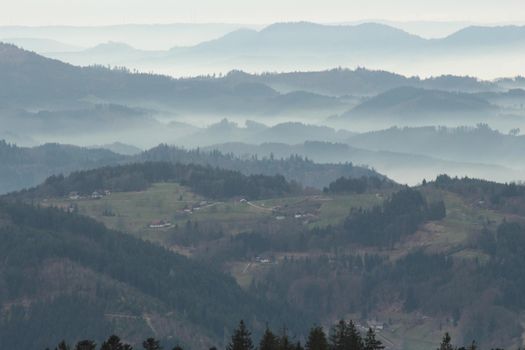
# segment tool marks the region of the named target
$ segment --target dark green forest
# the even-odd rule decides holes
[[[348,194],[350,193],[361,194],[371,190],[374,190],[386,188],[391,188],[395,185],[386,179],[372,176],[363,176],[356,178],[351,178],[341,177],[336,180],[323,189],[324,193],[337,194]]]
[[[73,192],[84,195],[89,195],[96,191],[128,192],[144,190],[154,183],[159,182],[176,182],[189,187],[194,192],[213,199],[231,198],[241,196],[251,199],[266,198],[301,192],[301,188],[297,183],[288,183],[283,176],[249,175],[244,175],[237,171],[225,170],[208,166],[176,164],[164,162],[146,162],[75,172],[66,177],[62,175],[51,176],[41,185],[35,188],[23,191],[16,195],[28,198],[61,197]]]
[[[104,149],[89,149],[80,147],[56,144],[47,144],[36,147],[20,147],[0,140],[0,161],[3,165],[0,169],[0,175],[3,180],[0,186],[0,193],[5,193],[39,185],[47,178],[53,175],[62,175],[66,176],[72,172],[112,165],[149,162],[169,162],[175,164],[197,165],[231,170],[240,172],[245,175],[264,175],[269,176],[282,175],[289,181],[294,181],[309,187],[321,188],[340,177],[352,178],[373,176],[385,181],[385,177],[372,170],[349,163],[341,164],[319,164],[300,156],[291,156],[287,158],[259,157],[240,158],[229,153],[223,153],[218,151],[190,150],[164,145],[160,145],[135,156],[128,156],[120,155]]]
[[[0,303],[6,307],[0,315],[0,336],[2,347],[26,349],[38,348],[62,338],[90,337],[100,339],[117,330],[118,325],[107,320],[107,314],[141,315],[145,312],[156,313],[169,320],[169,312],[173,312],[187,322],[198,325],[207,331],[199,336],[213,339],[222,338],[225,327],[242,318],[249,319],[251,325],[260,330],[265,323],[278,324],[284,321],[293,329],[299,329],[307,320],[284,303],[273,303],[248,295],[229,277],[220,272],[154,245],[121,233],[108,230],[103,225],[85,217],[65,213],[57,209],[0,202],[0,254],[3,258],[0,268]],[[132,338],[140,336],[145,330],[140,328],[126,335]],[[27,300],[29,304],[16,301]]]
[[[307,187],[322,188],[341,177],[353,178],[360,177],[376,177],[384,181],[386,177],[371,169],[353,164],[348,162],[344,163],[332,164],[317,163],[307,158],[296,155],[284,158],[274,157],[259,157],[255,155],[241,158],[230,153],[223,153],[215,150],[211,151],[199,150],[187,150],[177,147],[165,145],[160,145],[137,156],[137,161],[167,161],[175,163],[209,165],[226,169],[236,170],[248,175],[253,174],[273,175],[280,174],[290,181],[295,181]]]

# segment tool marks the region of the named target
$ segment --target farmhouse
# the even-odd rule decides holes
[[[149,224],[149,228],[155,229],[164,228],[168,228],[172,226],[171,222],[162,220],[158,220],[160,221],[153,221],[153,222]]]

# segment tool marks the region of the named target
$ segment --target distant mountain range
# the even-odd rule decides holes
[[[124,69],[112,70],[98,66],[81,68],[43,57],[8,44],[0,44],[0,77],[4,83],[0,88],[0,100],[5,106],[42,108],[59,105],[62,109],[65,106],[85,106],[86,102],[115,103],[150,106],[162,104],[165,108],[176,108],[178,112],[187,112],[195,114],[244,114],[249,112],[261,115],[273,115],[285,113],[298,113],[305,114],[319,112],[327,113],[344,110],[346,104],[332,97],[301,91],[286,93],[280,93],[263,84],[257,83],[243,83],[233,84],[229,81],[210,77],[179,79],[150,74],[134,74]]]
[[[437,125],[456,126],[486,123],[501,130],[513,129],[516,136],[524,123],[525,90],[519,89],[520,77],[488,82],[469,77],[445,76],[428,79],[409,77],[382,71],[336,69],[316,72],[254,75],[235,70],[223,77],[209,76],[176,79],[154,74],[132,73],[124,69],[110,69],[102,67],[79,67],[53,60],[8,44],[0,44],[0,118],[3,138],[26,145],[40,144],[49,141],[81,145],[108,144],[118,141],[145,149],[164,143],[187,147],[209,146],[233,142],[255,144],[279,143],[294,145],[312,141],[351,145],[363,149],[411,154],[418,153],[423,147],[413,149],[384,146],[377,140],[372,144],[355,144],[354,132],[387,129],[393,126],[420,126]],[[450,158],[445,154],[424,153],[416,155],[428,157],[427,167],[432,159],[464,163],[481,163],[482,159]],[[487,166],[514,166],[513,162],[501,163],[507,148],[497,152]],[[518,179],[515,173],[503,170],[491,178],[498,180]],[[364,158],[337,158],[341,161],[351,161],[384,169]]]
[[[145,71],[153,71],[180,76],[225,72],[234,69],[241,69],[254,72],[276,71],[317,70],[336,66],[351,67],[364,66],[398,71],[408,74],[425,74],[424,68],[433,75],[444,74],[449,59],[460,69],[452,71],[485,77],[492,76],[516,75],[523,69],[521,65],[493,66],[494,59],[506,57],[520,58],[525,52],[525,27],[513,26],[487,27],[467,27],[446,37],[438,39],[426,39],[387,25],[375,23],[367,23],[356,25],[324,25],[306,22],[293,23],[276,23],[260,30],[248,29],[237,29],[218,38],[190,46],[178,46],[170,49],[152,51],[132,50],[120,43],[115,43],[95,52],[91,50],[49,53],[50,57],[81,65],[98,64],[123,65]],[[471,66],[467,66],[467,58],[471,60]]]
[[[188,46],[197,44],[201,42],[217,38],[228,33],[241,28],[256,28],[261,27],[256,25],[224,23],[174,23],[172,24],[131,24],[100,26],[0,26],[0,40],[14,43],[21,38],[36,40],[45,39],[52,39],[56,42],[60,42],[67,46],[73,43],[82,48],[92,47],[107,41],[118,42],[125,42],[132,46],[147,50],[156,50],[176,46]],[[57,52],[54,47],[48,47],[45,52]],[[24,48],[34,50],[31,46]]]
[[[101,67],[77,67],[44,57],[8,44],[0,44],[0,79],[5,83],[0,86],[1,116],[4,125],[12,134],[37,140],[50,140],[50,135],[60,136],[59,141],[69,143],[79,139],[80,134],[92,139],[95,134],[109,134],[110,127],[122,141],[136,140],[136,134],[124,133],[131,130],[150,130],[149,135],[156,135],[153,143],[148,141],[135,146],[149,147],[162,141],[171,143],[191,132],[191,125],[159,123],[158,115],[165,121],[198,121],[201,117],[208,123],[224,116],[273,122],[298,121],[324,122],[328,116],[343,115],[341,128],[353,128],[352,124],[344,121],[355,120],[356,116],[380,115],[388,117],[382,128],[391,126],[399,122],[399,116],[410,116],[411,120],[405,119],[406,125],[420,125],[425,122],[425,115],[447,115],[444,121],[453,119],[454,124],[487,122],[486,114],[495,115],[500,111],[489,102],[506,92],[497,83],[481,81],[470,77],[445,76],[428,79],[413,78],[382,71],[336,69],[318,72],[252,75],[236,70],[223,77],[204,77],[177,79],[153,74],[135,74],[123,69],[109,69]],[[110,143],[116,140],[105,138],[99,141],[83,142],[81,144]],[[450,117],[457,113],[476,117],[471,120]],[[340,140],[323,138],[324,142]],[[281,141],[273,138],[261,141]],[[367,123],[373,120],[364,118]]]

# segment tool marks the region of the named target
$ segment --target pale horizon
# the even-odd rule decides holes
[[[219,2],[212,0],[184,0],[175,2],[166,0],[141,1],[137,0],[81,1],[66,2],[62,0],[24,0],[5,4],[4,9],[0,15],[0,26],[60,26],[64,25],[85,26],[101,26],[129,24],[213,23],[263,25],[278,22],[288,22],[307,21],[327,24],[360,21],[373,21],[378,18],[384,21],[409,22],[465,22],[481,24],[525,24],[525,6],[521,0],[504,0],[497,2],[485,0],[466,0],[459,3],[453,0],[431,1],[399,0],[395,2],[384,0],[355,0],[351,1],[337,0],[327,0],[321,4],[310,0],[291,0],[285,1],[269,0],[262,4],[256,1],[227,0]]]

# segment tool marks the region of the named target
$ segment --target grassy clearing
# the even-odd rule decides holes
[[[466,202],[458,195],[453,193],[438,190],[423,188],[422,190],[426,197],[428,202],[432,202],[438,200],[444,200],[447,211],[447,215],[443,220],[428,223],[421,228],[419,232],[405,240],[398,245],[394,256],[401,256],[414,249],[423,248],[431,252],[446,252],[451,253],[458,257],[470,259],[475,258],[485,259],[483,252],[468,249],[469,240],[476,236],[486,224],[491,223],[496,225],[503,220],[504,215],[498,213]]]
[[[355,194],[351,195],[340,195],[328,197],[323,201],[320,210],[320,220],[314,224],[317,226],[321,226],[334,225],[340,223],[349,213],[351,209],[366,208],[370,208],[374,206],[379,205],[384,201],[383,195],[375,194]]]
[[[182,210],[189,205],[200,202],[202,198],[196,195],[180,185],[172,183],[160,183],[154,185],[145,191],[137,192],[113,193],[106,197],[97,200],[83,199],[75,201],[60,199],[49,202],[53,205],[63,206],[74,202],[78,207],[78,213],[92,217],[104,223],[108,227],[132,233],[146,229],[151,222],[158,220],[164,220],[173,221],[175,213]]]
[[[149,226],[152,222],[161,220],[168,221],[175,225],[185,225],[188,220],[195,222],[206,223],[226,224],[226,226],[235,226],[235,223],[242,223],[251,222],[256,219],[269,216],[272,212],[255,208],[239,201],[219,202],[213,202],[193,193],[188,189],[175,183],[157,183],[145,191],[135,192],[115,193],[97,200],[87,199],[76,200],[62,199],[49,200],[46,204],[55,206],[66,207],[72,203],[77,204],[79,213],[99,220],[109,227],[131,233],[139,233],[150,232],[152,237],[157,236],[153,232],[162,232],[166,229],[150,229]]]
[[[277,222],[276,217],[280,215],[291,217],[298,213],[308,214],[303,221],[309,221],[309,227],[339,224],[348,214],[352,208],[369,208],[382,203],[389,193],[372,193],[368,194],[301,196],[278,198],[248,202],[236,200],[221,202],[210,201],[175,183],[157,183],[144,191],[138,192],[116,193],[98,200],[84,199],[73,201],[66,199],[49,200],[46,204],[66,207],[73,202],[77,205],[80,213],[95,218],[111,228],[131,233],[140,237],[161,243],[165,240],[167,229],[153,229],[148,227],[152,222],[163,220],[182,227],[189,220],[205,227],[221,228],[226,234],[235,234],[253,228],[254,224],[270,220]],[[466,244],[473,235],[478,233],[486,222],[501,222],[503,215],[466,202],[458,195],[429,188],[422,188],[429,202],[441,199],[445,201],[448,217],[438,222],[428,223],[415,235],[397,245],[396,249],[390,252],[393,258],[401,256],[414,249],[423,248],[433,251],[443,251],[454,252],[458,257],[471,258],[480,257],[480,251],[464,251]]]

